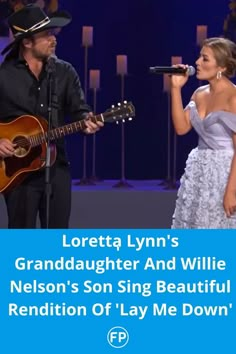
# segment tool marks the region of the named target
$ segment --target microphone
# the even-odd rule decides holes
[[[187,73],[190,77],[191,76],[195,74],[195,68],[192,66],[190,66],[186,68],[179,67],[165,66],[154,66],[156,67],[151,67],[149,68],[149,72],[153,74],[183,74]]]

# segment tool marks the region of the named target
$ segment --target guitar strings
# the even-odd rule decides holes
[[[52,141],[62,137],[81,130],[85,127],[84,122],[85,124],[86,119],[82,119],[84,120],[74,122],[61,127],[54,128],[53,130],[49,131],[50,139]],[[26,146],[34,147],[42,144],[42,143],[47,141],[48,132],[40,132],[40,133],[23,138],[16,141],[17,146],[22,147],[28,147]],[[99,114],[92,117],[91,118],[93,122],[104,121],[104,117],[115,116],[119,113],[119,119],[123,119],[125,115],[127,117],[129,111],[129,116],[133,116],[134,109],[130,109],[130,105],[117,109],[113,109],[102,114]],[[116,119],[117,121],[117,116]]]

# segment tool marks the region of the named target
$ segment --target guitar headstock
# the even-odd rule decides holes
[[[114,122],[119,123],[119,121],[125,122],[125,120],[132,120],[132,119],[135,115],[135,109],[134,105],[130,102],[125,101],[122,103],[118,103],[117,106],[113,106],[109,109],[103,114],[104,120],[106,122],[110,122],[110,123]]]

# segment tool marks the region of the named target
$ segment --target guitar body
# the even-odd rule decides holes
[[[86,124],[87,118],[62,126],[48,130],[48,124],[45,119],[36,117],[29,115],[23,115],[8,123],[0,123],[0,138],[5,138],[16,144],[14,154],[12,157],[0,158],[0,193],[7,192],[20,183],[30,173],[42,169],[46,164],[47,143],[50,139],[50,163],[53,164],[56,159],[56,146],[51,143],[52,141],[77,132],[82,131],[86,128]],[[93,123],[101,122],[108,122],[112,123],[121,120],[123,123],[125,119],[131,119],[135,113],[135,109],[132,103],[124,101],[121,105],[119,102],[118,107],[113,106],[102,114],[95,115],[89,118]]]
[[[45,166],[46,160],[47,143],[45,141],[39,145],[33,146],[30,141],[29,137],[39,134],[47,132],[47,121],[43,119],[28,115],[23,115],[8,123],[0,123],[0,137],[4,137],[17,144],[14,155],[12,157],[0,158],[0,192],[7,192],[15,186],[21,183],[23,180],[30,172],[39,170]],[[56,156],[56,149],[55,145],[50,145],[51,151],[51,164],[55,162]]]

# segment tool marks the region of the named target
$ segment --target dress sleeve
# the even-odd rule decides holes
[[[223,125],[228,128],[233,132],[236,133],[236,115],[235,113],[227,112],[222,112],[222,114],[219,118],[219,120],[221,120],[222,125]]]
[[[194,107],[196,107],[195,101],[191,100],[185,107],[184,110],[185,110],[189,109],[190,110]]]

